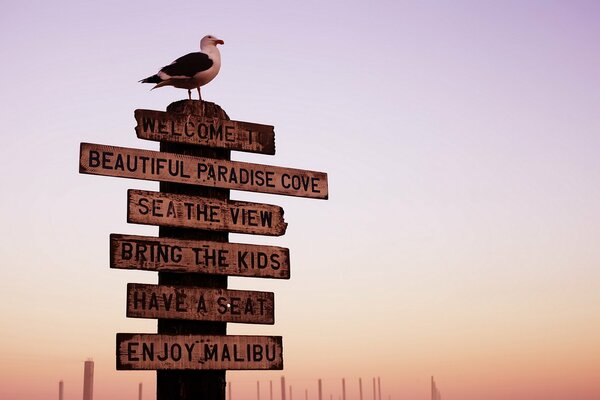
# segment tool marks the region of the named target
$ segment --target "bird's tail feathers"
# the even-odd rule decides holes
[[[156,74],[146,78],[139,81],[141,83],[153,83],[157,84],[163,81],[162,80],[162,79]]]
[[[170,83],[171,85],[171,80],[167,79],[168,80],[162,80],[157,83],[152,89],[154,89],[169,85]]]

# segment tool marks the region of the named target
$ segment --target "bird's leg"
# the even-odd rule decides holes
[[[199,96],[199,100],[202,101],[200,87],[197,88]]]
[[[188,95],[190,101],[191,99],[191,89],[188,89]]]

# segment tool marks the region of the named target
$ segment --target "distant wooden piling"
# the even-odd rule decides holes
[[[318,400],[323,400],[322,395],[322,381],[320,378],[318,381]]]
[[[362,378],[359,378],[359,400],[363,400],[363,391],[362,382]]]
[[[376,394],[376,379],[374,376],[373,381],[373,400],[376,400],[377,399]]]

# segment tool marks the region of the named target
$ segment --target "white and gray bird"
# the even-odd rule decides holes
[[[220,53],[216,44],[224,44],[224,41],[211,35],[207,35],[201,39],[200,46],[200,52],[190,53],[177,59],[170,64],[160,69],[158,73],[147,78],[140,80],[141,83],[155,83],[154,89],[165,86],[172,86],[179,88],[187,89],[189,98],[191,101],[191,89],[197,88],[200,100],[202,100],[201,96],[200,87],[208,83],[213,80],[220,70],[221,62]]]

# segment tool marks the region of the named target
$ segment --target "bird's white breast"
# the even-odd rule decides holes
[[[215,78],[218,73],[220,69],[221,64],[220,53],[216,46],[209,46],[208,49],[203,49],[203,52],[207,54],[213,62],[213,65],[207,70],[196,73],[192,78],[197,82],[198,86],[202,86],[206,84]]]

